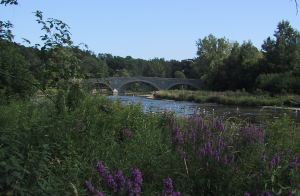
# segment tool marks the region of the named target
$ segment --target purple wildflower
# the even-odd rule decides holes
[[[213,145],[212,141],[208,141],[200,151],[203,157],[204,156],[209,156],[213,154]]]
[[[120,170],[119,170],[115,173],[114,180],[115,178],[116,187],[117,191],[119,191],[124,187],[125,183],[125,178],[123,172]]]
[[[105,167],[102,161],[98,161],[96,165],[96,169],[100,176],[105,179],[107,177],[108,173],[108,172]]]
[[[195,116],[193,119],[196,125],[196,127],[198,130],[202,130],[204,126],[204,121],[202,117],[200,116]]]
[[[85,187],[88,193],[88,194],[93,195],[100,196],[104,196],[104,194],[96,189],[94,187],[91,182],[92,181],[85,181]]]
[[[173,132],[173,143],[176,145],[180,145],[184,144],[184,140],[183,135],[180,130],[180,128],[176,127],[174,131]]]
[[[172,195],[173,191],[173,187],[172,180],[171,178],[166,178],[168,179],[164,179],[163,182],[163,190],[162,195],[164,196],[168,196]]]
[[[164,179],[163,182],[163,187],[162,196],[180,196],[180,192],[174,192],[173,188],[173,184],[172,179],[168,177],[169,178]]]
[[[264,141],[264,134],[263,130],[254,126],[249,126],[251,127],[246,127],[241,129],[240,131],[241,135],[245,142],[246,141],[248,143],[257,143],[255,142],[263,143]]]
[[[104,165],[102,161],[98,161],[96,165],[96,169],[101,177],[103,178],[106,184],[109,188],[113,189],[114,192],[117,192],[117,185],[114,179],[113,175],[111,175],[109,171],[108,172]]]
[[[299,166],[300,165],[300,161],[299,161],[298,157],[294,156],[289,164],[289,167],[293,169]]]
[[[220,132],[224,132],[225,130],[225,125],[221,120],[217,120],[214,124],[215,129],[219,130]]]
[[[92,184],[91,181],[85,181],[85,186],[86,190],[91,194],[93,194],[97,191],[96,190]]]
[[[275,154],[272,158],[272,160],[270,162],[270,168],[272,169],[276,167],[280,164],[280,155],[279,154]]]
[[[104,196],[104,194],[102,192],[98,191],[97,190],[96,196]]]
[[[245,191],[244,196],[250,196],[252,195],[248,192],[246,192]]]
[[[108,174],[105,179],[105,182],[109,188],[110,188],[115,192],[117,192],[117,184],[116,184],[114,179],[112,175],[110,174]]]
[[[189,139],[192,145],[194,151],[196,149],[197,135],[197,133],[195,129],[192,129],[189,134]]]
[[[141,192],[141,186],[143,181],[142,174],[139,169],[133,169],[131,173],[131,177],[127,184],[128,194],[130,196],[139,196]]]

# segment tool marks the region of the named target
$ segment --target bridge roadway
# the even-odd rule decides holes
[[[190,86],[196,89],[200,89],[202,84],[201,80],[195,79],[170,78],[150,77],[110,77],[106,78],[95,78],[87,79],[84,81],[90,85],[95,86],[102,84],[110,88],[112,91],[115,89],[119,92],[123,92],[125,86],[132,83],[139,82],[148,84],[152,86],[158,90],[167,90],[177,85],[185,85]]]

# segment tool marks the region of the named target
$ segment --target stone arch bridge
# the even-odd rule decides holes
[[[101,84],[106,86],[109,87],[112,91],[115,89],[119,92],[123,92],[125,86],[132,83],[139,82],[148,84],[152,86],[158,90],[167,90],[177,85],[186,85],[192,87],[196,89],[200,89],[202,84],[201,80],[193,79],[170,78],[151,77],[110,77],[106,78],[96,78],[86,79],[85,82],[89,85],[96,86]]]

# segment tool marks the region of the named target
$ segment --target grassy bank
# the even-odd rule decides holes
[[[197,91],[175,90],[169,90],[167,91],[159,91],[154,94],[154,97],[158,99],[170,99],[182,101],[192,101],[200,103],[205,103],[205,102],[222,104],[227,105],[253,106],[283,106],[296,107],[300,107],[300,95],[282,95],[272,96],[265,94],[258,94],[256,95],[245,92],[237,92],[227,91],[223,92],[203,91]]]
[[[134,192],[141,192],[141,195],[167,195],[180,192],[184,195],[242,195],[247,192],[253,195],[268,193],[286,195],[290,192],[300,195],[300,169],[298,157],[300,156],[300,128],[290,120],[283,119],[267,123],[265,130],[246,124],[238,124],[224,120],[210,119],[203,117],[194,117],[186,119],[179,119],[169,115],[162,115],[144,114],[139,106],[123,106],[118,103],[114,103],[104,98],[87,96],[75,109],[58,113],[54,105],[50,102],[14,102],[0,107],[0,195],[93,195],[97,194],[112,195],[128,195]]]

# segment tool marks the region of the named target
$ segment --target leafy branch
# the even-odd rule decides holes
[[[41,49],[44,50],[57,47],[72,46],[73,43],[71,39],[70,27],[67,24],[60,20],[52,18],[49,18],[45,20],[44,21],[43,14],[41,11],[38,10],[34,13],[37,19],[36,18],[37,23],[42,25],[42,26],[41,30],[45,32],[45,34],[41,36],[40,35],[41,39],[44,43]]]
[[[0,39],[9,40],[7,41],[12,41],[14,37],[14,35],[12,33],[13,24],[9,21],[0,21]]]
[[[18,5],[18,1],[16,0],[1,0],[0,4],[4,4],[5,6],[10,5]]]

